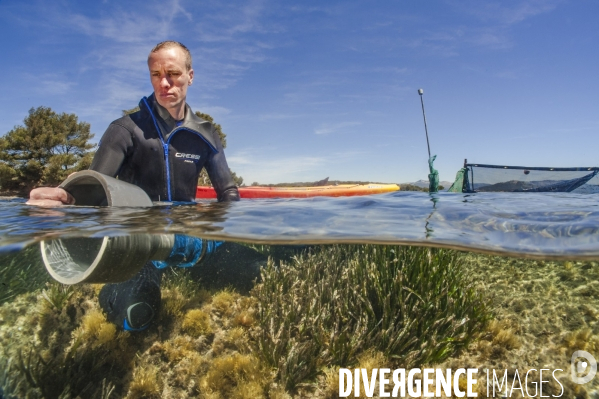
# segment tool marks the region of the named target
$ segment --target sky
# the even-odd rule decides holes
[[[110,122],[152,93],[146,62],[151,47],[163,40],[179,40],[192,51],[195,77],[186,99],[193,110],[211,114],[227,135],[226,157],[232,170],[244,178],[245,184],[314,181],[322,179],[403,183],[428,178],[428,151],[418,88],[422,88],[431,150],[441,180],[452,181],[465,160],[474,163],[554,167],[599,166],[599,23],[599,3],[595,0],[504,0],[286,1],[256,0],[206,1],[202,0],[138,1],[42,1],[0,0],[0,46],[4,95],[0,97],[0,136],[22,123],[31,107],[47,106],[58,112],[75,113],[81,121],[89,122],[97,143]]]

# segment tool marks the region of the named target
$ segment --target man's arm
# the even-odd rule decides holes
[[[217,147],[218,153],[212,154],[206,165],[206,169],[213,186],[216,192],[218,201],[237,201],[240,199],[238,190],[232,177],[227,163],[220,139],[214,128],[213,127],[212,132]]]
[[[112,123],[102,137],[99,147],[92,161],[90,168],[91,169],[112,177],[116,177],[123,163],[128,150],[132,145],[131,136],[127,129],[116,123]],[[74,205],[75,201],[71,194],[59,187],[42,187],[31,190],[30,194],[30,199],[25,203],[29,205],[46,206]]]
[[[126,128],[117,122],[113,122],[108,128],[104,134],[100,142],[99,147],[95,154],[91,164],[90,169],[112,177],[117,177],[128,152],[133,146],[131,134]]]

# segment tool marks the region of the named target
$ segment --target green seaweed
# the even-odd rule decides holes
[[[257,342],[260,354],[267,364],[278,369],[278,377],[288,389],[293,389],[303,382],[316,376],[322,367],[332,364],[345,367],[356,363],[358,356],[367,349],[375,349],[383,352],[389,361],[406,368],[440,362],[458,350],[467,346],[490,318],[487,300],[480,295],[463,275],[457,252],[449,250],[394,246],[354,245],[332,245],[296,258],[294,262],[276,267],[271,259],[262,273],[262,283],[256,286],[252,292],[259,301]]]
[[[35,350],[31,350],[25,355],[19,350],[16,370],[27,382],[30,387],[24,387],[27,391],[27,397],[52,398],[66,399],[74,397],[87,397],[91,399],[108,399],[114,391],[114,385],[106,382],[105,378],[100,381],[99,376],[106,373],[106,361],[98,358],[97,354],[86,353],[82,356],[73,357],[69,356],[54,358],[47,361]]]
[[[161,311],[163,315],[163,319],[169,317],[179,317],[183,315],[185,310],[198,305],[211,299],[209,292],[201,287],[199,282],[193,279],[188,269],[171,268],[166,270],[162,277],[162,289],[163,293]]]
[[[43,287],[45,283],[51,280],[49,275],[43,265],[39,245],[31,245],[16,253],[6,254],[0,255],[0,305],[10,300],[23,293],[30,292]]]
[[[46,301],[45,303],[49,308],[60,313],[67,304],[74,292],[74,289],[72,285],[65,285],[54,281],[55,282],[46,283],[47,289],[42,290],[42,298]]]
[[[7,399],[15,399],[19,398],[18,387],[25,382],[25,377],[19,374],[15,373],[16,368],[14,365],[12,358],[8,359],[0,357],[0,398]]]
[[[91,309],[86,312],[87,300],[94,291],[90,286],[66,287],[54,282],[47,290],[36,295],[29,293],[17,297],[13,303],[7,303],[0,307],[0,320],[11,314],[19,315],[13,320],[21,326],[6,326],[1,335],[0,356],[10,359],[6,364],[0,364],[0,372],[4,371],[11,378],[2,383],[2,389],[10,392],[14,397],[41,398],[68,398],[83,397],[93,399],[105,399],[110,397],[117,388],[113,382],[127,366],[126,344],[123,339],[115,334],[116,327],[106,321],[105,316],[97,310]],[[31,305],[37,296],[38,306]],[[27,336],[33,332],[36,336]]]

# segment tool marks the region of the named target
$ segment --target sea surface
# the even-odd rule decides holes
[[[0,254],[16,251],[41,240],[63,237],[103,237],[145,233],[150,234],[176,233],[218,240],[273,244],[377,243],[441,247],[527,258],[577,260],[599,260],[599,196],[594,194],[552,193],[479,193],[473,194],[400,192],[386,194],[338,198],[318,197],[306,199],[254,199],[230,203],[200,202],[192,204],[157,203],[153,208],[102,208],[70,206],[47,208],[28,206],[23,199],[0,199]]]

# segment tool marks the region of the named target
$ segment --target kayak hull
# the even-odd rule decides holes
[[[240,198],[305,198],[321,196],[333,197],[366,195],[386,193],[400,190],[398,184],[365,184],[361,185],[355,184],[347,184],[345,185],[335,185],[308,187],[266,187],[262,186],[238,187]],[[216,193],[212,187],[204,186],[198,186],[196,192],[196,198],[201,199],[211,199],[216,198]]]

